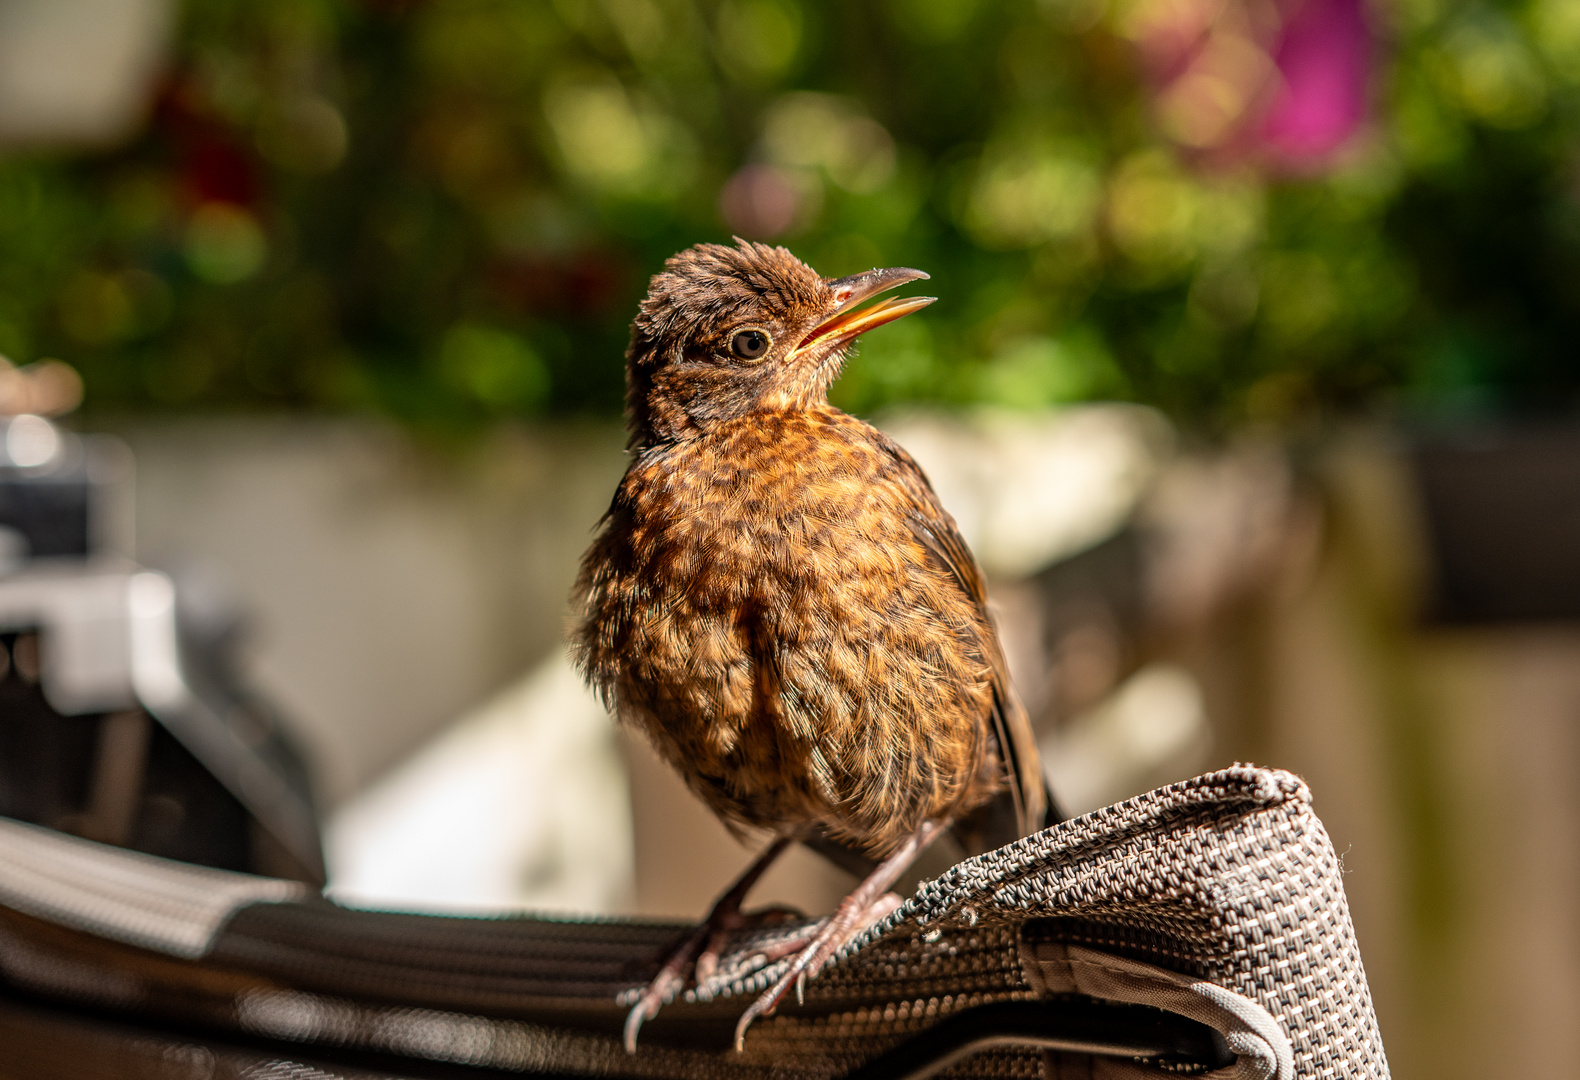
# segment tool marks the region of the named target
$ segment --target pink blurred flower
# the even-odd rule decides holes
[[[1363,8],[1363,0],[1303,0],[1287,17],[1284,31],[1272,54],[1282,82],[1262,123],[1259,141],[1276,155],[1296,165],[1316,165],[1337,151],[1354,136],[1366,119],[1373,46],[1372,37]]]

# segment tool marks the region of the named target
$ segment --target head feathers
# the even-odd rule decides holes
[[[654,276],[634,322],[628,352],[628,406],[633,446],[694,434],[710,422],[744,412],[775,384],[782,384],[789,374],[770,362],[746,372],[720,358],[729,330],[747,322],[769,326],[780,333],[810,325],[833,305],[830,290],[822,277],[787,249],[738,239],[735,247],[702,243],[668,258],[663,271]]]

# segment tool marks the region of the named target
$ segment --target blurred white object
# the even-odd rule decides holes
[[[349,905],[433,910],[609,912],[628,903],[633,875],[632,829],[628,785],[610,717],[563,656],[556,656],[487,704],[450,726],[386,777],[359,794],[334,815],[325,831],[330,897]]]
[[[61,439],[55,428],[48,420],[36,415],[22,414],[12,418],[5,424],[4,449],[8,465],[24,468],[35,468],[46,465],[55,459],[61,448]]]
[[[1155,663],[1142,668],[1119,686],[1104,702],[1042,740],[1039,747],[1050,784],[1066,814],[1083,814],[1148,790],[1160,783],[1193,775],[1205,757],[1210,739],[1201,688],[1189,672],[1175,664]]]
[[[981,412],[963,421],[959,417],[919,413],[894,416],[882,425],[921,465],[989,575],[1020,578],[1106,538],[1128,519],[1171,449],[1172,433],[1166,421],[1154,410],[1128,405],[1092,405],[1050,413]]]
[[[130,137],[145,117],[168,44],[174,15],[171,0],[0,0],[0,144],[67,146],[109,146]]]

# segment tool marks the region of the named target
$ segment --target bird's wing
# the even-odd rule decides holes
[[[992,729],[1005,768],[1019,837],[1043,829],[1050,803],[1029,718],[1010,685],[1007,664],[995,634],[990,633],[984,643],[991,667],[993,696]],[[901,446],[884,436],[881,441],[896,463],[901,481],[909,491],[909,525],[913,534],[939,565],[947,570],[962,591],[976,606],[984,626],[992,627],[983,575],[951,516],[943,508],[923,470]]]

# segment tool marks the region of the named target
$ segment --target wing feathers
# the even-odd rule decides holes
[[[993,686],[992,730],[1007,777],[1020,836],[1028,835],[1044,827],[1049,801],[1030,720],[1010,685],[1007,665],[995,633],[983,643],[989,654]],[[943,508],[920,466],[896,443],[885,438],[886,449],[894,458],[911,489],[910,529],[928,552],[950,573],[960,588],[976,605],[983,623],[991,628],[984,577],[952,518]]]

